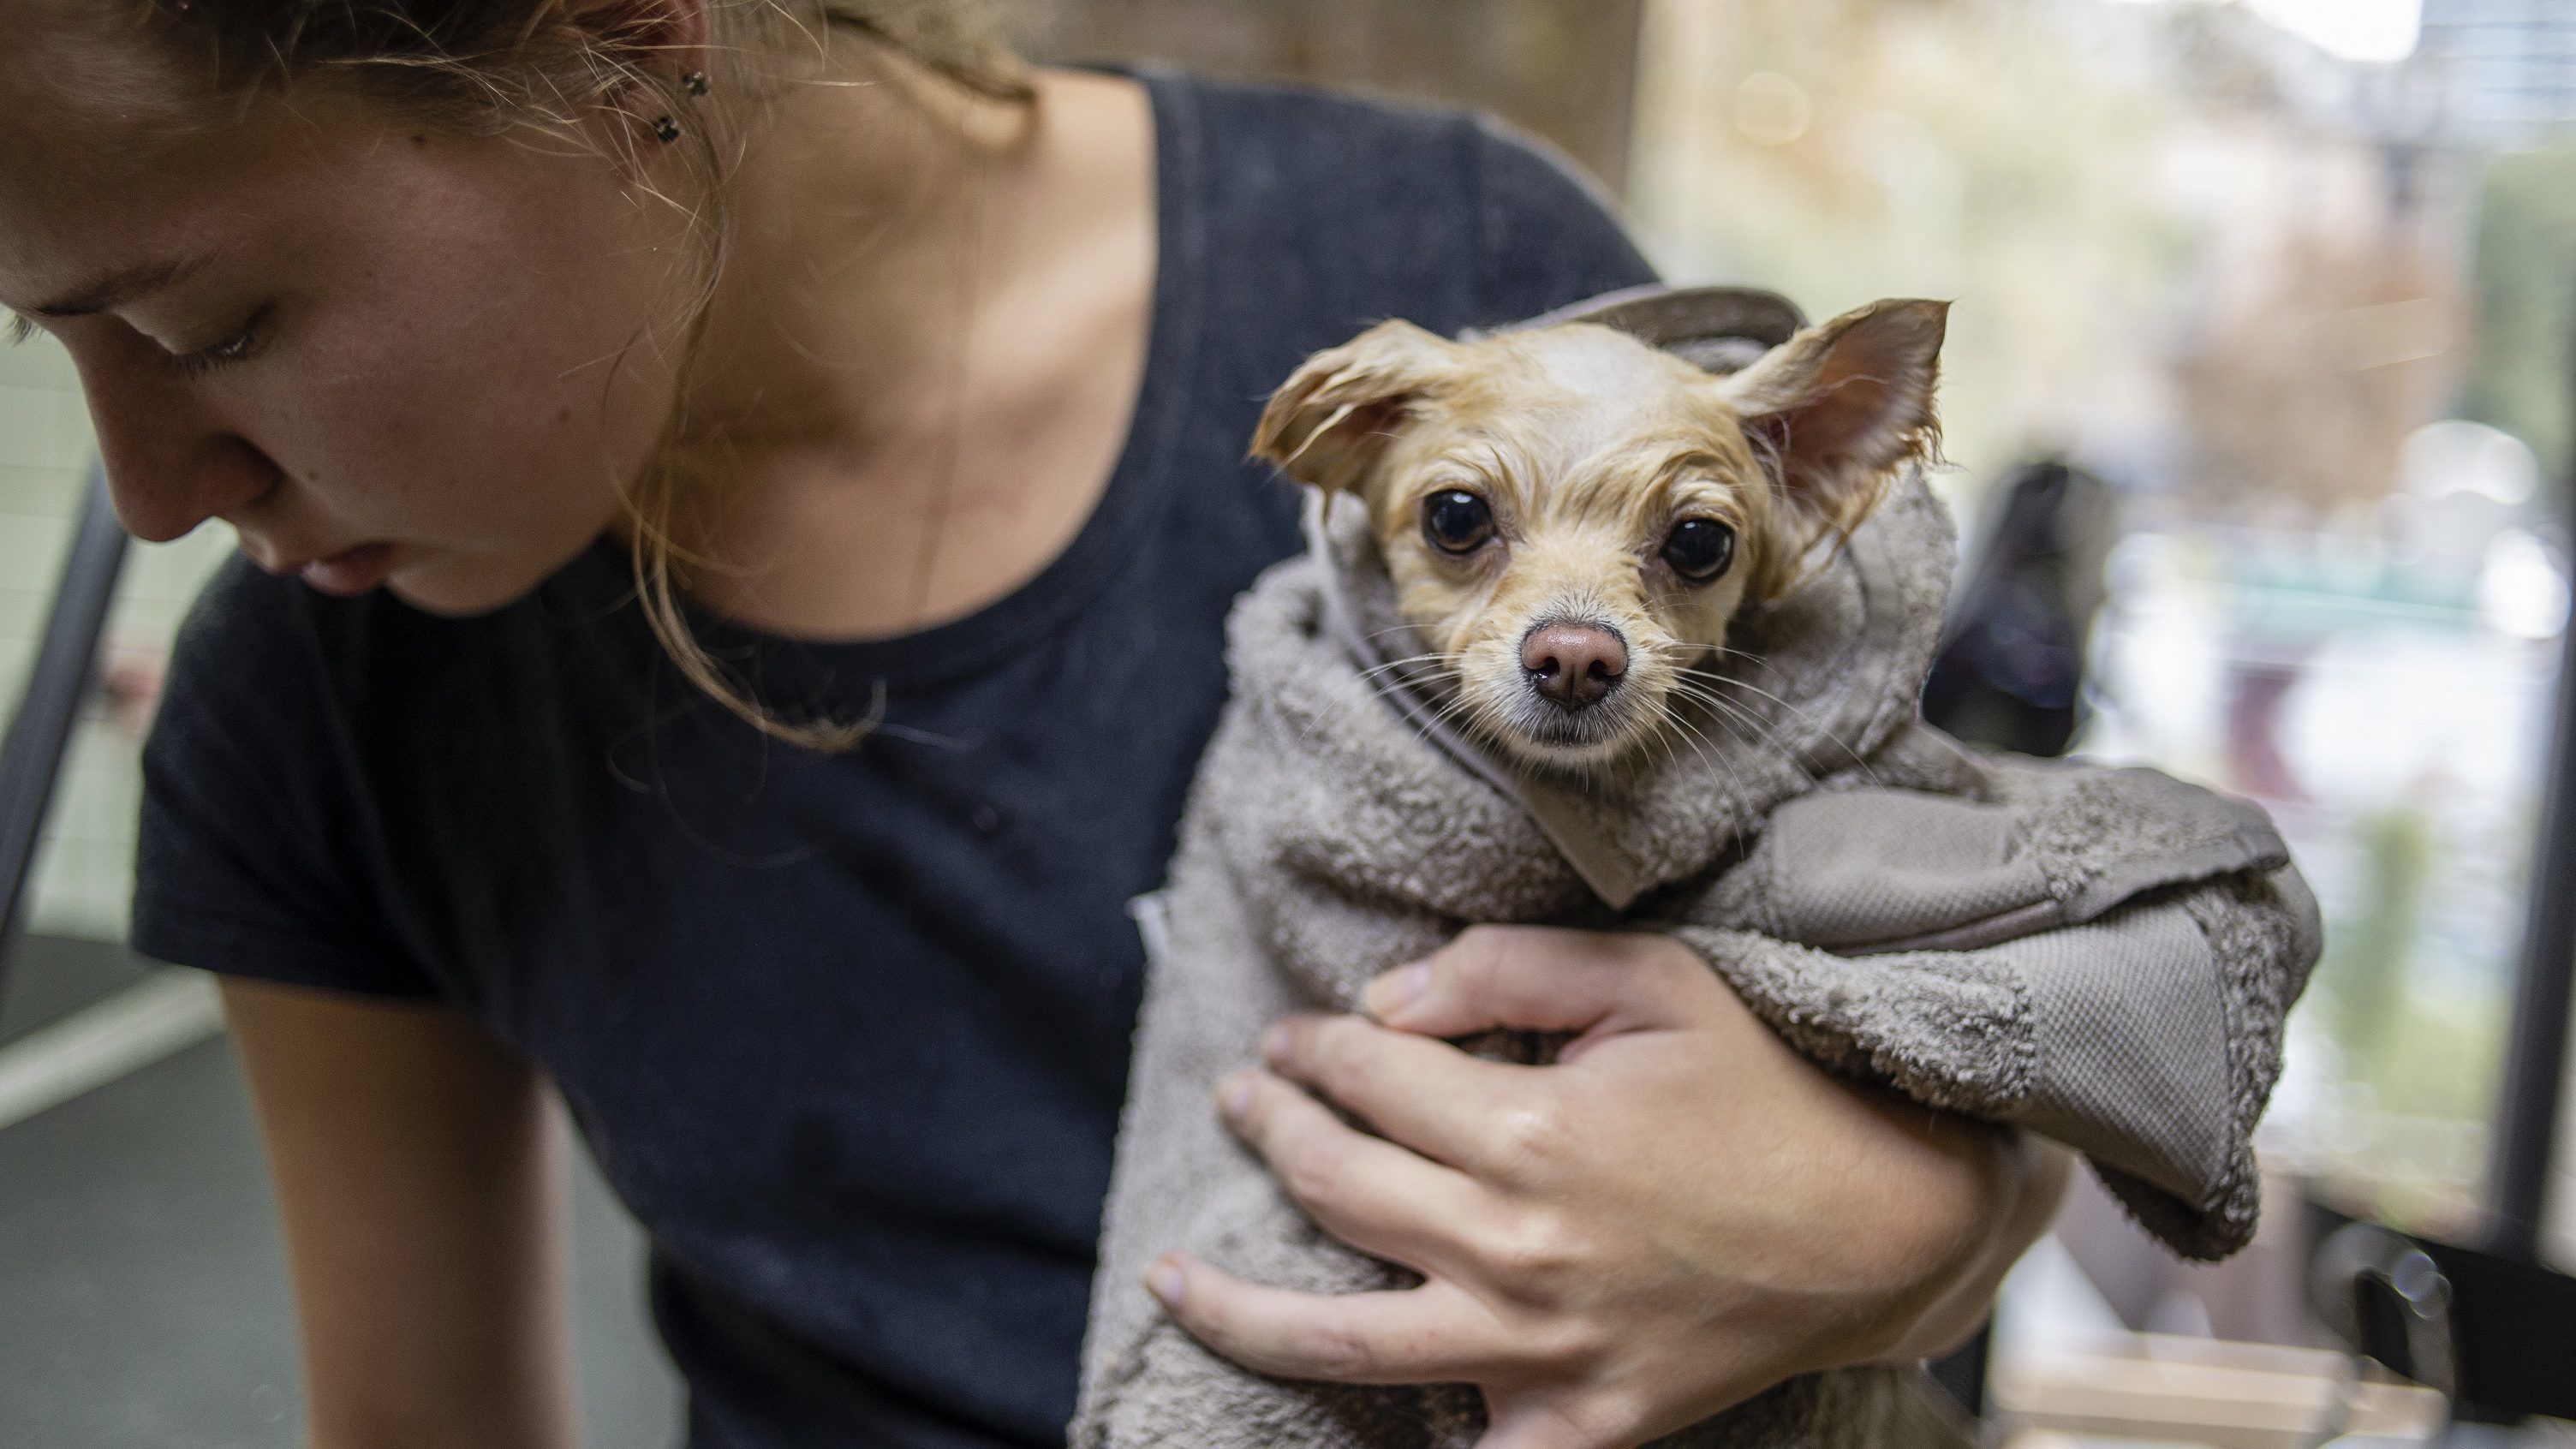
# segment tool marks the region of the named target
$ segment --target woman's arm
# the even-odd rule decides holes
[[[1666,936],[1473,928],[1423,966],[1385,978],[1371,994],[1375,1017],[1298,1017],[1264,1044],[1268,1067],[1226,1082],[1226,1116],[1329,1232],[1426,1275],[1420,1289],[1326,1298],[1255,1287],[1187,1258],[1160,1263],[1148,1282],[1184,1326],[1229,1358],[1278,1375],[1362,1382],[1473,1381],[1486,1395],[1492,1424],[1483,1449],[1623,1449],[1707,1416],[1801,1372],[1939,1353],[1973,1329],[2006,1269],[2046,1225],[2065,1177],[2063,1157],[2019,1136],[1833,1078],[1798,1056],[1750,1014],[1696,955]],[[1501,1026],[1582,1033],[1550,1068],[1476,1060],[1437,1039]],[[1386,1136],[1366,1137],[1326,1110],[1319,1097],[1348,1108]]]
[[[311,1444],[323,1449],[571,1449],[581,1441],[568,1321],[564,1135],[533,1070],[461,1015],[435,1007],[374,1005],[349,995],[227,979],[223,1002],[264,1132],[300,1311]]]
[[[1995,1190],[1987,1207],[1996,1226],[1979,1252],[1955,1266],[1950,1289],[1919,1317],[1897,1344],[1874,1361],[1885,1363],[1912,1363],[1944,1355],[1962,1346],[1991,1315],[2004,1277],[2054,1220],[2077,1157],[2062,1146],[2025,1133],[2015,1133],[2006,1158],[1997,1164]]]

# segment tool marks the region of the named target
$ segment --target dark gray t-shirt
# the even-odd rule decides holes
[[[385,997],[443,999],[482,1022],[559,1084],[605,1174],[652,1236],[656,1320],[690,1385],[693,1446],[1057,1446],[1068,1417],[1143,957],[1123,903],[1159,883],[1189,780],[1224,697],[1221,620],[1253,575],[1298,547],[1294,490],[1243,456],[1261,402],[1303,356],[1393,315],[1442,331],[1518,318],[1652,276],[1596,198],[1556,163],[1473,118],[1153,74],[1161,244],[1149,357],[1131,430],[1100,505],[1065,553],[1019,591],[965,620],[888,642],[801,646],[702,620],[704,637],[779,707],[855,717],[881,697],[888,727],[852,756],[824,757],[765,740],[676,678],[631,603],[623,552],[603,539],[519,604],[462,621],[424,615],[382,592],[341,602],[234,560],[211,582],[182,633],[146,765],[133,943],[144,954],[194,967]]]

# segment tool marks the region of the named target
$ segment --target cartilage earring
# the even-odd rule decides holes
[[[666,144],[676,142],[682,134],[681,128],[671,116],[664,115],[654,123],[654,133],[660,142]]]
[[[693,70],[682,76],[682,86],[686,94],[694,98],[703,97],[708,93],[709,87],[708,77],[702,72]]]

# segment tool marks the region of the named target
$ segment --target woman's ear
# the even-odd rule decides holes
[[[595,55],[625,75],[651,77],[658,85],[620,88],[633,94],[612,96],[614,105],[632,113],[631,122],[644,134],[670,141],[669,128],[687,129],[693,122],[684,103],[704,94],[712,47],[711,0],[564,0],[560,23],[577,32]]]
[[[1874,509],[1899,463],[1930,459],[1939,444],[1934,393],[1949,304],[1938,300],[1882,300],[1802,331],[1719,385],[1767,472],[1812,527],[1846,535]]]
[[[674,76],[704,69],[711,38],[710,0],[566,0],[564,20],[588,34],[600,48],[619,59],[646,69],[668,71]]]
[[[1455,363],[1456,345],[1410,323],[1388,320],[1350,342],[1313,355],[1272,395],[1256,428],[1250,454],[1273,464],[1295,481],[1323,490],[1359,492],[1413,403],[1448,377]]]

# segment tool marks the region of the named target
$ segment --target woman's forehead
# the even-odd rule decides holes
[[[62,182],[102,173],[115,179],[182,143],[210,117],[203,102],[192,104],[171,59],[157,52],[139,25],[108,23],[99,12],[133,13],[128,6],[83,4],[78,0],[0,0],[0,32],[9,42],[0,48],[0,133],[10,140],[0,151],[0,182],[22,188],[49,181]]]
[[[66,35],[64,25],[34,59],[13,45],[0,60],[0,133],[12,139],[0,152],[0,301],[25,307],[109,270],[168,263],[216,244],[251,213],[275,206],[283,183],[300,174],[318,181],[335,136],[344,141],[354,117],[335,114],[353,103],[330,92],[299,93],[291,106],[271,95],[225,105],[194,97],[138,36]],[[61,0],[0,0],[0,17],[57,8]]]
[[[0,0],[0,32],[9,42],[0,49],[0,93],[14,109],[33,106],[110,119],[169,120],[183,111],[186,89],[175,57],[157,44],[142,5],[91,0]]]

